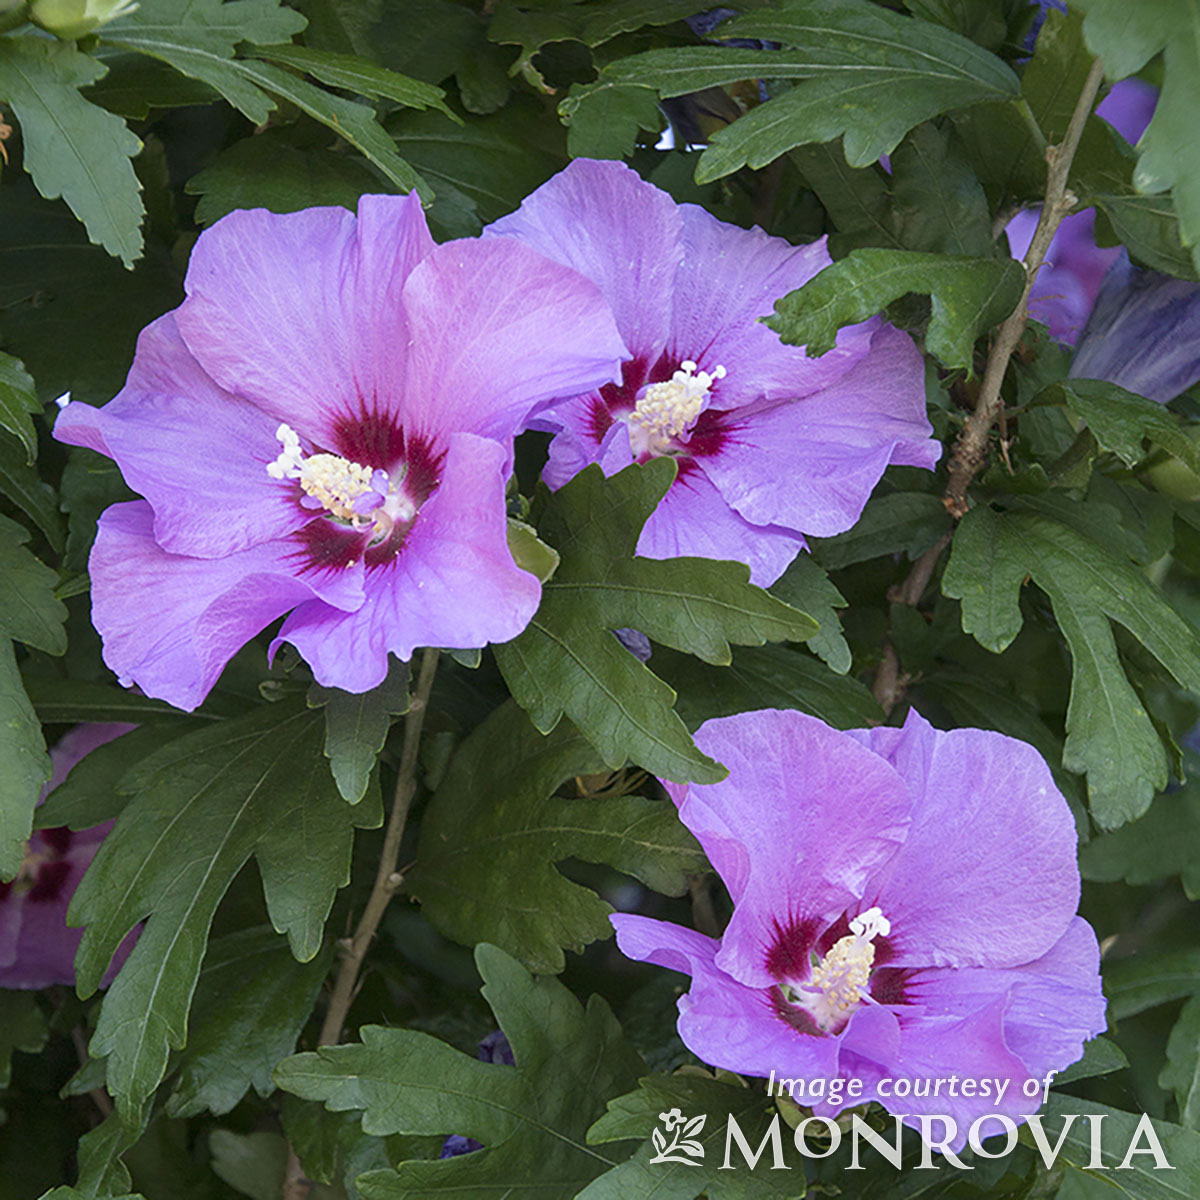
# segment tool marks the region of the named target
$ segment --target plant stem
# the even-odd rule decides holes
[[[355,994],[359,971],[389,902],[403,884],[403,875],[397,871],[398,857],[415,788],[420,739],[439,656],[438,649],[424,650],[416,689],[411,699],[406,721],[404,741],[389,821],[372,891],[353,935],[344,945],[344,952],[326,1014],[318,1039],[318,1046],[337,1043],[340,1039],[348,1012]],[[289,1144],[282,1200],[303,1200],[310,1193],[310,1186],[294,1148]]]
[[[967,513],[966,491],[985,462],[990,431],[997,420],[1005,422],[1001,389],[1008,365],[1028,323],[1028,304],[1032,288],[1059,225],[1078,201],[1067,185],[1072,163],[1088,116],[1092,110],[1104,72],[1099,58],[1094,60],[1083,87],[1061,144],[1047,146],[1045,153],[1048,165],[1046,197],[1034,236],[1024,259],[1026,281],[1019,304],[1000,326],[993,339],[975,404],[956,441],[949,468],[949,481],[942,501],[956,521]],[[914,563],[905,581],[890,593],[890,600],[917,607],[943,553],[954,535],[948,533]],[[886,717],[903,696],[909,678],[900,671],[899,658],[890,640],[886,639],[872,690]],[[1007,444],[1001,443],[1007,460]]]
[[[355,992],[360,968],[389,902],[403,884],[403,875],[397,872],[398,857],[412,799],[415,792],[419,743],[439,655],[437,649],[426,649],[423,654],[416,690],[412,698],[406,721],[404,742],[390,817],[372,891],[353,935],[346,946],[318,1041],[319,1046],[338,1042]]]
[[[984,463],[991,426],[1002,413],[1001,388],[1011,356],[1019,343],[1028,322],[1028,303],[1032,288],[1053,238],[1062,220],[1078,201],[1067,187],[1070,169],[1086,120],[1092,110],[1103,75],[1101,62],[1097,58],[1092,65],[1061,144],[1047,147],[1048,174],[1046,196],[1034,235],[1024,260],[1027,276],[1021,299],[1013,313],[1001,324],[991,346],[975,408],[965,424],[956,443],[949,470],[949,480],[944,499],[947,508],[956,519],[966,514],[966,489]]]

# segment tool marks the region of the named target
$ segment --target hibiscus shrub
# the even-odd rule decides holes
[[[1189,5],[1104,0],[760,0],[708,10],[689,0],[0,0],[0,1200],[326,1200],[905,1197],[1188,1198],[1200,1189],[1200,503],[1200,43]]]

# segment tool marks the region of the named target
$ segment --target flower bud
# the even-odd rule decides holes
[[[32,0],[29,13],[30,20],[43,29],[62,39],[71,40],[81,38],[99,27],[133,11],[139,6],[131,0]],[[0,0],[1,6],[6,0]]]

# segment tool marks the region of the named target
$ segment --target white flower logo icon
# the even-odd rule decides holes
[[[664,1133],[657,1128],[652,1131],[652,1140],[656,1153],[649,1163],[674,1163],[691,1166],[699,1165],[698,1160],[704,1157],[704,1147],[696,1138],[703,1129],[706,1119],[705,1114],[692,1118],[686,1118],[678,1107],[659,1114],[659,1118],[666,1130],[672,1137],[669,1143]]]

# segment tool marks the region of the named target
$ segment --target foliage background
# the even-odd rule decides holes
[[[1190,0],[1086,0],[1050,17],[1029,57],[1035,9],[1020,0],[787,0],[778,7],[745,3],[730,45],[706,42],[686,24],[696,0],[228,0],[150,0],[104,24],[105,4],[26,4],[0,3],[0,101],[10,126],[0,197],[0,870],[14,874],[47,768],[44,747],[77,721],[137,721],[140,731],[80,766],[36,821],[85,827],[123,815],[77,904],[92,927],[79,958],[81,992],[0,993],[0,1199],[143,1196],[150,1200],[280,1197],[291,1143],[317,1197],[532,1196],[802,1196],[805,1179],[647,1168],[649,1130],[664,1107],[738,1115],[748,1127],[771,1115],[761,1091],[694,1069],[673,1028],[679,977],[623,961],[606,935],[613,905],[684,920],[720,920],[728,905],[674,811],[643,772],[712,777],[686,731],[711,716],[768,705],[800,708],[844,728],[901,716],[910,702],[941,726],[982,725],[1030,741],[1046,756],[1078,818],[1086,916],[1101,935],[1112,1026],[1052,1100],[1050,1113],[1107,1111],[1106,1161],[1123,1154],[1136,1113],[1154,1116],[1176,1171],[1085,1172],[1090,1148],[1074,1135],[1053,1171],[1026,1149],[971,1172],[841,1174],[839,1156],[809,1169],[813,1195],[1178,1198],[1200,1194],[1200,794],[1191,774],[1200,677],[1200,501],[1150,486],[1145,471],[1170,453],[1199,471],[1200,396],[1186,393],[1165,412],[1116,387],[1064,381],[1068,355],[1031,325],[1004,377],[1009,468],[993,453],[957,526],[942,501],[947,471],[891,470],[853,531],[821,542],[774,587],[778,605],[715,563],[678,569],[701,618],[685,623],[631,559],[640,523],[666,484],[665,463],[546,495],[534,488],[544,443],[528,436],[517,465],[532,520],[586,598],[572,605],[550,587],[526,646],[443,658],[425,718],[403,898],[390,906],[351,1013],[352,1043],[312,1055],[332,963],[369,890],[403,737],[407,671],[361,699],[310,687],[303,664],[283,657],[268,671],[264,635],[238,655],[203,708],[190,716],[121,690],[103,667],[88,616],[87,555],[99,511],[130,494],[108,460],[48,440],[57,396],[103,404],[121,386],[141,326],[176,304],[196,233],[236,207],[352,206],[362,192],[419,189],[439,239],[474,235],[575,156],[620,157],[680,200],[801,243],[827,232],[841,267],[780,306],[776,329],[817,349],[842,325],[885,308],[926,347],[930,416],[949,449],[975,403],[993,329],[1017,306],[1023,278],[1000,233],[1008,216],[1046,195],[1046,147],[1060,142],[1096,54],[1111,81],[1136,72],[1163,89],[1157,117],[1136,149],[1091,117],[1067,180],[1082,206],[1096,206],[1100,240],[1124,243],[1138,263],[1193,280],[1200,262],[1200,30]],[[568,637],[620,701],[597,705],[587,683],[530,643],[545,628]],[[102,1001],[94,988],[121,936],[138,922],[154,971],[124,972]],[[656,642],[648,670],[615,652],[606,629],[642,627]],[[475,1061],[475,1043],[499,1024],[516,1048],[520,1070]],[[614,571],[641,591],[633,618],[603,596]],[[439,1162],[444,1137],[473,1134],[490,1149]],[[936,546],[930,587],[906,593],[911,567]],[[602,512],[602,538],[580,516]]]

